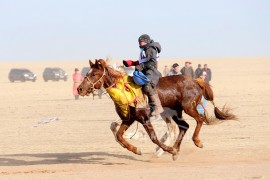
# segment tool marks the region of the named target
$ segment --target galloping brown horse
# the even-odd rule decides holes
[[[197,123],[193,137],[194,144],[198,147],[202,148],[203,146],[199,138],[199,133],[204,121],[207,125],[209,121],[206,116],[200,115],[197,110],[197,106],[200,102],[203,94],[205,99],[212,102],[214,106],[215,117],[220,120],[225,120],[236,119],[236,116],[230,113],[228,109],[224,108],[220,111],[215,105],[213,101],[213,93],[209,84],[202,81],[197,81],[185,76],[179,75],[177,76],[161,77],[157,86],[158,93],[162,106],[176,113],[169,113],[172,118],[179,127],[179,134],[172,148],[159,141],[149,119],[149,108],[137,109],[133,107],[130,107],[130,114],[129,118],[125,118],[121,111],[117,111],[118,114],[123,121],[116,135],[117,141],[124,147],[136,154],[141,154],[141,151],[136,147],[127,142],[123,137],[124,132],[128,129],[133,122],[137,121],[141,123],[150,137],[151,140],[161,148],[175,156],[179,152],[182,139],[189,126],[182,118],[182,111],[195,119]],[[99,59],[94,63],[89,60],[91,71],[86,76],[84,80],[78,88],[78,92],[82,96],[88,95],[94,91],[103,87],[106,89],[116,86],[115,85],[123,75],[121,72],[117,71],[106,65],[105,60]],[[168,111],[165,111],[162,115],[166,120],[167,118]]]

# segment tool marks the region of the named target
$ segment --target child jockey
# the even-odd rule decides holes
[[[149,104],[152,110],[150,115],[152,116],[156,116],[163,112],[163,108],[162,108],[160,100],[157,93],[156,86],[161,76],[161,74],[157,69],[157,63],[159,55],[161,51],[161,47],[159,43],[152,40],[149,35],[145,34],[144,34],[140,36],[138,40],[140,49],[140,53],[139,60],[137,61],[127,60],[123,60],[123,64],[127,67],[131,66],[135,66],[135,69],[142,72],[144,74],[150,79],[150,82],[143,85],[143,92],[146,93],[149,99]]]

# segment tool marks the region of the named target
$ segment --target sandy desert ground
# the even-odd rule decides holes
[[[204,125],[201,132],[200,137],[204,144],[204,149],[196,148],[191,139],[195,126],[195,120],[188,116],[184,116],[190,127],[183,141],[178,161],[173,161],[170,155],[166,153],[158,159],[153,156],[156,146],[146,137],[138,139],[133,139],[129,141],[140,147],[143,153],[140,157],[128,151],[115,142],[114,137],[109,128],[112,121],[118,119],[111,99],[104,95],[102,99],[88,97],[84,97],[75,102],[72,93],[72,74],[75,67],[81,68],[88,65],[88,60],[73,61],[21,62],[0,62],[0,111],[0,179],[106,179],[270,179],[270,146],[268,138],[270,138],[270,58],[255,58],[251,59],[239,58],[230,58],[226,59],[191,59],[194,70],[198,63],[207,63],[213,74],[212,84],[216,103],[220,107],[227,103],[234,109],[234,113],[239,117],[239,121],[228,121],[218,125],[210,126]],[[11,67],[23,67],[28,68],[37,74],[38,78],[36,82],[20,82],[10,83],[7,77]],[[43,69],[47,66],[55,66],[62,67],[69,75],[68,81],[44,82],[42,78]],[[173,59],[169,60],[161,59],[159,65],[160,71],[165,65],[172,65],[175,61],[182,65],[186,59]],[[38,122],[51,117],[56,117],[60,120],[36,126]],[[157,121],[155,125],[165,128],[164,121]],[[212,104],[208,103],[209,112],[213,112]],[[128,132],[132,132],[137,128],[134,124]],[[160,129],[160,134],[167,129]],[[139,131],[144,129],[139,125]]]

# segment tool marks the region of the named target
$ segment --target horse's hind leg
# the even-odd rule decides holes
[[[165,134],[161,137],[160,142],[163,143],[168,146],[171,145],[172,140],[173,140],[175,136],[176,138],[176,126],[174,122],[173,124],[171,117],[170,118],[162,117],[165,121],[168,129]],[[155,156],[159,157],[164,153],[163,149],[158,146],[157,145]]]
[[[130,151],[136,154],[141,155],[141,153],[140,149],[128,143],[123,137],[123,135],[125,132],[130,126],[134,121],[135,120],[131,120],[127,122],[122,122],[122,123],[119,129],[116,134],[116,136],[117,142],[125,148],[126,148]]]
[[[187,107],[184,107],[184,109],[185,113],[189,115],[195,119],[197,123],[197,125],[194,132],[192,139],[194,143],[197,147],[203,148],[203,144],[201,142],[199,138],[199,133],[204,121],[203,117],[199,114],[196,108],[196,106],[191,106]]]

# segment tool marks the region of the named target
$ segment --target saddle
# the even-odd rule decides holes
[[[145,95],[142,91],[142,87],[134,82],[133,78],[129,76],[125,75],[124,75],[116,82],[115,86],[107,88],[106,90],[114,102],[116,107],[117,112],[124,116],[125,118],[129,118],[129,107],[131,106],[139,109],[148,107],[148,100],[147,95]]]

